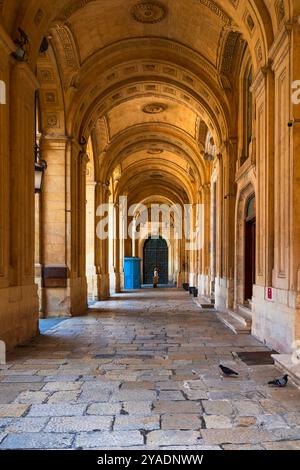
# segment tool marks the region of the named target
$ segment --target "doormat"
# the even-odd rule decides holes
[[[242,352],[238,352],[237,355],[240,359],[248,365],[250,366],[261,365],[270,365],[274,364],[274,360],[271,356],[274,354],[278,354],[278,352],[274,350],[270,351],[260,351]]]

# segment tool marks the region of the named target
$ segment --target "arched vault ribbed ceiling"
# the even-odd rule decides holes
[[[162,197],[164,191],[178,199],[195,201],[200,187],[209,180],[213,165],[202,158],[206,131],[211,131],[218,154],[223,143],[234,136],[235,114],[229,89],[234,79],[239,60],[247,42],[255,73],[267,60],[267,53],[277,26],[274,2],[266,0],[39,0],[27,2],[4,0],[0,5],[4,25],[10,35],[15,35],[19,25],[28,33],[30,40],[29,64],[36,70],[36,62],[41,85],[43,110],[46,116],[43,120],[44,132],[57,134],[65,132],[76,141],[86,140],[97,131],[99,121],[105,129],[105,140],[94,151],[96,178],[107,181],[113,173],[115,166],[119,165],[122,173],[117,188],[143,197],[140,188],[151,189]],[[39,46],[44,35],[50,40],[51,51],[45,59],[38,56]],[[289,1],[285,0],[286,13],[289,14]],[[51,67],[54,59],[57,63]]]

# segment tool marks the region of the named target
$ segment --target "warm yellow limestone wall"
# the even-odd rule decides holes
[[[257,145],[258,209],[257,283],[254,288],[253,307],[253,334],[270,346],[281,352],[292,352],[294,340],[300,338],[299,323],[300,309],[299,294],[300,290],[299,279],[299,248],[300,244],[299,227],[299,125],[289,128],[287,124],[293,116],[299,116],[299,110],[291,102],[291,83],[299,77],[300,67],[299,27],[296,22],[292,27],[284,29],[275,41],[270,51],[271,69],[264,72],[259,95],[264,102],[257,102],[258,113],[257,118],[257,138],[265,142]],[[272,157],[272,150],[266,148],[265,143],[272,135],[266,117],[269,111],[274,120],[275,133],[274,161]],[[272,99],[264,100],[263,95],[269,93],[274,79],[274,111],[269,109]],[[273,288],[273,300],[268,302],[266,290],[269,286]],[[263,114],[264,122],[259,129],[260,118],[259,109]],[[274,207],[274,221],[271,209]],[[272,194],[274,194],[274,206],[272,200]]]

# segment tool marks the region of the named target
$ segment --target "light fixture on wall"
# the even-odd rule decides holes
[[[26,51],[24,47],[28,44],[29,44],[29,40],[27,34],[20,28],[18,28],[19,35],[19,39],[14,40],[15,45],[16,43],[16,48],[15,52],[12,53],[12,55],[15,59],[16,60],[20,62],[24,62],[26,59]]]
[[[48,51],[49,47],[49,43],[47,38],[45,37],[44,37],[41,43],[40,48],[39,50],[40,54],[46,53]]]
[[[38,144],[35,144],[35,149],[34,147],[35,155],[35,193],[36,193],[40,194],[42,190],[44,174],[47,167],[47,162],[41,158],[41,152],[40,148]]]

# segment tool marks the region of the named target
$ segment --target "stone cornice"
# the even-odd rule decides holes
[[[239,169],[236,173],[236,175],[235,180],[237,184],[244,176],[250,172],[250,171],[255,170],[255,163],[254,165],[250,158],[249,157]]]
[[[285,57],[289,50],[292,30],[292,25],[286,24],[277,37],[269,51],[269,58],[273,63],[272,69],[275,71],[284,56]]]

